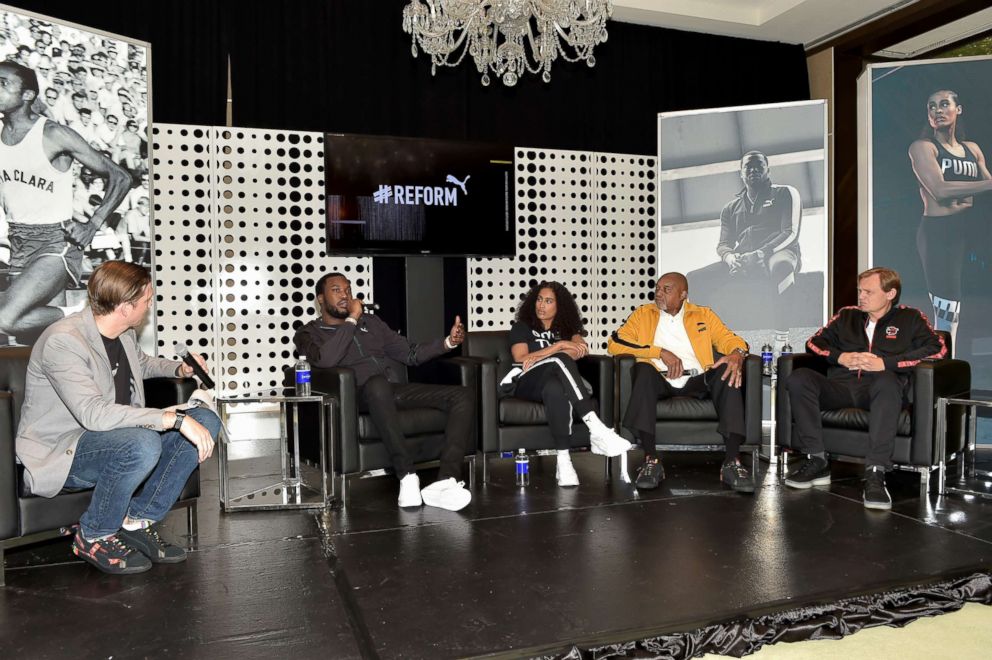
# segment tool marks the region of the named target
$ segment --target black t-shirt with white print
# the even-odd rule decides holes
[[[548,347],[561,340],[561,337],[554,331],[550,329],[541,331],[534,330],[525,323],[517,321],[511,327],[509,338],[510,347],[520,343],[525,343],[528,348],[528,353],[532,353]]]

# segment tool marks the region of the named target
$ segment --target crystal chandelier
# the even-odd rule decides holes
[[[411,0],[403,12],[403,30],[412,35],[412,55],[418,56],[418,47],[431,56],[433,75],[439,66],[457,66],[470,53],[480,74],[482,85],[490,85],[490,72],[501,78],[505,86],[513,86],[526,71],[536,74],[541,70],[544,83],[550,82],[550,67],[558,55],[570,62],[583,60],[591,67],[595,65],[593,47],[607,40],[606,22],[612,13],[613,0]]]

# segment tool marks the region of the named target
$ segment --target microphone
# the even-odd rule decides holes
[[[215,386],[214,382],[190,353],[187,346],[179,342],[174,344],[174,349],[176,353],[182,360],[185,363],[191,367],[206,389],[213,389]]]

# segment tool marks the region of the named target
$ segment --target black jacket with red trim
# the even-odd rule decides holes
[[[899,305],[894,307],[876,323],[871,343],[866,334],[868,314],[854,306],[841,308],[834,317],[807,341],[807,351],[824,357],[831,365],[827,375],[832,376],[853,373],[837,363],[841,354],[847,352],[870,352],[882,358],[886,370],[902,373],[907,373],[923,359],[939,359],[947,356],[947,350],[943,340],[932,328],[926,316],[915,308]]]

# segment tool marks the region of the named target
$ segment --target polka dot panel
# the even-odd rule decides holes
[[[655,257],[657,234],[655,212],[656,203],[655,157],[544,149],[516,148],[514,161],[517,240],[517,255],[511,258],[468,260],[468,305],[471,330],[508,329],[520,300],[531,287],[543,280],[556,280],[564,284],[575,297],[587,328],[589,344],[598,352],[605,351],[608,334],[621,324],[634,307],[648,299],[656,276]]]
[[[323,273],[337,270],[346,274],[358,290],[372,292],[372,263],[369,257],[329,257],[324,251],[323,137],[321,133],[216,127],[158,125],[162,149],[182,150],[182,145],[173,145],[171,138],[202,129],[206,133],[186,145],[191,150],[202,144],[208,156],[185,175],[206,178],[211,202],[206,218],[212,249],[207,265],[210,275],[210,286],[193,300],[186,296],[187,316],[201,312],[191,305],[207,295],[212,304],[206,323],[211,328],[197,339],[210,345],[221,393],[250,392],[280,386],[283,367],[296,361],[292,339],[296,327],[316,316],[314,283]],[[170,274],[180,278],[191,264],[184,261]],[[180,186],[175,195],[187,198],[191,193]],[[170,238],[182,243],[182,234]]]

